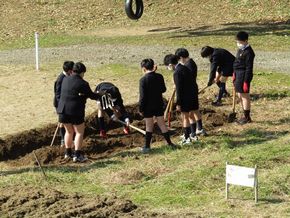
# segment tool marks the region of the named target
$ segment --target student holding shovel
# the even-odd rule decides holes
[[[222,97],[228,95],[228,93],[226,90],[226,84],[227,78],[232,76],[233,74],[233,62],[235,61],[235,57],[228,51],[224,49],[220,48],[213,48],[209,46],[206,46],[201,49],[201,56],[204,58],[209,58],[210,64],[211,64],[209,78],[208,82],[208,86],[210,86],[214,83],[216,83],[219,88],[219,92],[217,97],[215,101],[211,102],[213,106],[221,106],[222,104],[221,99],[222,101]]]
[[[192,140],[197,140],[197,136],[195,135],[207,135],[207,134],[203,128],[202,121],[202,117],[200,112],[199,111],[198,89],[198,86],[196,81],[197,75],[197,66],[193,59],[189,57],[189,53],[187,49],[183,48],[178,48],[175,53],[178,57],[179,58],[179,62],[188,68],[193,75],[194,81],[194,97],[193,101],[194,105],[192,113],[194,118],[193,120],[190,119],[191,132],[190,136]]]
[[[54,84],[54,99],[53,104],[56,109],[56,111],[60,100],[62,83],[64,78],[64,77],[69,76],[72,72],[74,62],[70,61],[65,61],[63,64],[63,72],[61,72],[57,78],[57,79]],[[61,138],[61,146],[63,146],[65,144],[64,139],[65,133],[65,129],[63,125],[63,124],[60,123],[59,126]]]
[[[178,56],[171,54],[165,56],[164,61],[165,66],[170,70],[174,71],[173,77],[176,89],[176,110],[181,112],[182,120],[182,124],[184,133],[184,137],[182,137],[181,145],[183,145],[191,143],[191,139],[190,136],[191,132],[190,121],[195,119],[193,113],[196,108],[196,103],[195,101],[196,97],[195,92],[196,92],[194,76],[189,69],[185,66],[178,62]]]
[[[152,136],[154,124],[154,116],[156,119],[159,127],[167,143],[171,148],[176,149],[176,145],[171,142],[170,136],[163,117],[164,113],[164,104],[162,95],[166,90],[166,88],[163,76],[160,74],[155,72],[156,67],[154,65],[154,61],[151,59],[145,59],[141,61],[141,66],[144,76],[140,79],[139,84],[139,109],[140,113],[144,116],[145,120],[146,128],[145,140],[145,144],[141,151],[142,153],[146,153],[150,152],[150,147]]]
[[[104,98],[103,96],[98,102],[97,100],[98,114],[98,122],[100,130],[100,136],[103,138],[107,138],[106,132],[105,129],[104,112],[106,112],[109,117],[114,121],[122,121],[126,123],[123,130],[124,134],[128,134],[130,133],[129,126],[130,122],[129,115],[126,110],[123,104],[123,100],[119,90],[114,84],[107,82],[102,82],[96,86],[95,92],[101,94],[106,94]]]
[[[250,86],[253,76],[253,66],[254,62],[255,54],[252,48],[248,43],[248,33],[243,31],[239,31],[236,36],[237,44],[238,49],[235,61],[234,62],[234,71],[233,80],[236,92],[238,93],[244,113],[244,117],[243,117],[237,122],[242,125],[251,122],[250,110],[251,110],[250,90]]]

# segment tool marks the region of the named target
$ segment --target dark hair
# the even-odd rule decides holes
[[[86,72],[86,68],[84,64],[80,62],[78,62],[74,64],[73,68],[73,72],[77,74],[85,73]]]
[[[148,70],[153,70],[154,66],[154,61],[151,59],[143,59],[141,63],[141,68],[143,68],[143,67]]]
[[[187,49],[183,48],[178,48],[175,53],[175,55],[179,57],[180,59],[180,57],[185,58],[189,57],[189,53]]]
[[[236,36],[236,40],[243,41],[247,41],[249,36],[247,32],[243,31],[239,31]]]
[[[164,59],[164,65],[167,66],[171,64],[176,65],[178,63],[178,59],[179,59],[177,55],[171,54],[169,54],[165,56]]]
[[[211,47],[209,46],[205,46],[201,49],[201,53],[200,53],[203,58],[210,56],[214,51],[215,50]]]
[[[73,69],[74,63],[73,61],[65,61],[63,64],[63,68],[64,72],[67,72]]]

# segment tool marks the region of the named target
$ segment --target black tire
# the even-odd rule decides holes
[[[136,20],[140,18],[141,18],[141,17],[143,13],[143,8],[144,8],[143,4],[143,0],[125,0],[125,9],[127,16],[131,19]],[[136,7],[136,11],[134,12],[132,7],[133,1],[135,1]]]

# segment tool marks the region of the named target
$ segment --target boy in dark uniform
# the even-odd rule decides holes
[[[222,105],[221,101],[222,97],[228,95],[227,91],[226,90],[226,84],[227,78],[232,76],[233,74],[233,63],[235,59],[235,57],[228,51],[224,49],[220,48],[213,48],[209,46],[206,46],[201,49],[201,56],[204,58],[209,58],[211,65],[209,77],[208,86],[210,86],[215,82],[219,88],[219,91],[217,99],[211,104],[215,106],[220,106]]]
[[[194,62],[192,58],[189,58],[189,53],[187,49],[183,48],[178,48],[175,53],[179,58],[179,62],[188,68],[193,75],[194,83],[194,97],[193,101],[194,103],[194,107],[192,112],[195,119],[194,120],[190,119],[191,132],[190,136],[192,140],[197,140],[196,134],[197,135],[206,135],[206,133],[202,125],[202,119],[201,115],[199,111],[198,89],[198,86],[196,81],[197,77],[197,66],[195,62]]]
[[[63,65],[63,72],[58,75],[57,79],[54,84],[54,100],[53,104],[57,111],[58,104],[60,99],[61,91],[62,84],[64,77],[69,76],[72,72],[73,67],[74,63],[75,62],[69,61],[65,61]],[[65,129],[62,123],[60,123],[59,126],[61,138],[61,146],[63,146],[64,145],[64,141]]]
[[[100,136],[103,138],[107,138],[103,113],[106,112],[109,117],[113,120],[115,121],[119,120],[123,121],[128,125],[124,126],[123,130],[125,134],[129,134],[129,127],[128,127],[130,123],[129,115],[125,109],[121,95],[118,88],[113,84],[108,82],[102,82],[96,86],[95,92],[98,93],[103,94],[107,94],[109,97],[109,101],[113,103],[110,106],[110,108],[103,109],[104,106],[101,101],[97,101],[98,109],[98,120],[100,131]]]
[[[248,33],[244,32],[245,31],[241,31],[237,33],[236,37],[238,50],[236,58],[234,62],[234,71],[233,80],[235,88],[239,98],[240,98],[242,107],[244,111],[244,117],[237,122],[242,125],[251,122],[250,110],[251,108],[250,93],[249,95],[250,89],[250,84],[252,80],[253,76],[253,67],[255,55],[254,51],[248,43]]]
[[[154,65],[154,61],[151,59],[145,59],[141,61],[141,66],[144,76],[140,79],[139,90],[139,110],[145,118],[146,130],[145,141],[145,145],[142,149],[142,153],[148,153],[150,150],[150,145],[152,137],[153,129],[154,125],[154,121],[153,117],[155,117],[158,125],[161,131],[169,146],[174,149],[177,147],[171,142],[167,127],[166,127],[163,115],[164,113],[164,104],[162,95],[166,90],[166,88],[163,76],[160,74],[155,72],[156,67]]]
[[[178,62],[178,58],[176,55],[170,54],[165,56],[164,61],[165,66],[170,70],[174,70],[173,76],[176,89],[176,110],[181,112],[182,119],[183,125],[184,137],[181,142],[182,145],[186,144],[191,143],[190,133],[191,135],[190,119],[194,120],[193,112],[196,108],[196,102],[194,101],[196,98],[196,87],[195,83],[194,76],[187,67]]]

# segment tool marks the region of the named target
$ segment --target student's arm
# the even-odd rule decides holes
[[[181,105],[181,97],[183,93],[182,92],[182,79],[180,75],[180,73],[176,72],[175,72],[173,76],[174,76],[174,81],[176,89],[176,103],[177,105]]]
[[[251,81],[253,76],[253,70],[254,58],[254,54],[252,52],[248,52],[245,58],[245,63],[246,67],[245,72],[244,83],[245,81],[248,85]]]
[[[58,77],[55,83],[55,98],[56,102],[55,102],[57,105],[60,99],[61,93],[61,87],[63,79],[63,77]],[[55,105],[56,107],[58,106],[56,105]]]
[[[161,79],[160,83],[161,91],[162,93],[166,92],[166,87],[164,79],[164,78],[160,73],[160,81]]]
[[[139,110],[142,114],[144,112],[145,108],[146,97],[145,92],[145,82],[143,77],[141,80],[140,78],[139,85]]]
[[[216,75],[217,68],[219,63],[217,57],[215,56],[213,56],[212,59],[210,73],[209,75],[208,86],[212,85]]]
[[[89,85],[85,80],[82,86],[81,90],[79,94],[81,96],[86,96],[84,97],[92,99],[94,100],[98,100],[100,98],[100,94],[92,92],[92,91]]]

